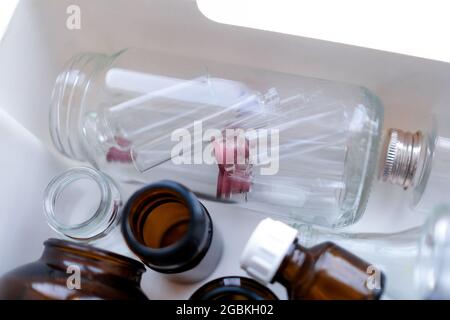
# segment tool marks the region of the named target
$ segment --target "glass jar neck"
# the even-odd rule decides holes
[[[90,246],[57,239],[49,239],[44,243],[45,248],[40,260],[49,265],[61,269],[65,272],[70,272],[69,266],[78,267],[82,275],[102,276],[106,279],[104,276],[125,279],[139,286],[142,275],[146,270],[143,264],[130,258]]]
[[[66,67],[58,76],[54,85],[51,101],[50,114],[50,133],[55,146],[61,153],[70,158],[80,160],[86,160],[86,156],[82,146],[78,123],[79,123],[82,112],[82,99],[85,94],[92,76],[101,69],[108,56],[99,54],[84,53],[74,57],[67,63]]]
[[[384,150],[382,154],[382,165],[380,168],[380,176],[382,180],[402,187],[406,190],[410,187],[415,187],[417,184],[417,178],[422,176],[421,172],[424,168],[424,164],[427,156],[428,142],[420,130],[415,133],[407,132],[397,129],[390,129],[387,135]]]
[[[88,109],[96,106],[88,106],[83,102],[88,94],[91,88],[95,87],[95,79],[111,65],[124,50],[115,54],[109,55],[98,53],[82,53],[72,58],[67,64],[65,68],[58,76],[55,82],[52,94],[50,112],[50,132],[53,143],[59,152],[72,159],[83,161],[95,162],[90,153],[91,146],[94,141],[85,141],[84,133],[80,129],[80,124],[83,120],[82,117],[94,111]]]

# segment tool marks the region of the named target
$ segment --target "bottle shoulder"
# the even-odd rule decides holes
[[[61,266],[51,264],[41,259],[17,268],[7,273],[0,278],[0,299],[12,300],[62,300],[83,299],[87,300],[122,299],[148,299],[139,285],[126,279],[100,272],[94,276],[89,273],[85,273],[82,266],[78,268],[64,270]]]

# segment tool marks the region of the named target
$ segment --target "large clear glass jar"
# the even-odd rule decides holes
[[[377,98],[362,87],[289,74],[135,49],[130,49],[111,55],[93,53],[81,54],[72,59],[57,79],[54,90],[50,118],[51,135],[58,150],[70,158],[86,161],[113,177],[129,183],[146,183],[163,179],[171,179],[181,182],[203,198],[232,202],[287,221],[303,221],[335,227],[353,224],[364,211],[374,173],[383,115],[383,109]],[[227,129],[244,130],[244,145],[242,149],[231,147],[229,139],[218,140],[216,133],[224,133]],[[220,148],[224,144],[226,152],[244,156],[243,166],[233,162],[223,165],[217,160],[221,157]],[[248,157],[245,146],[258,144],[270,140],[270,146]],[[193,159],[192,163],[178,160],[180,144],[184,159]],[[213,161],[205,161],[201,156],[209,153]],[[208,130],[214,131],[215,135],[208,135]],[[189,141],[181,140],[188,135]]]

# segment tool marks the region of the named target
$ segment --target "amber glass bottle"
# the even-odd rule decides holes
[[[201,287],[191,296],[190,300],[226,301],[241,300],[279,300],[274,293],[266,287],[260,284],[254,280],[249,278],[234,276],[230,276],[212,280]]]
[[[329,242],[323,243],[311,248],[305,248],[297,243],[297,230],[290,227],[280,222],[265,218],[257,227],[247,244],[242,255],[241,266],[252,276],[264,282],[279,282],[287,289],[289,298],[294,300],[305,299],[315,299],[326,300],[331,299],[348,300],[352,299],[361,300],[370,300],[379,299],[383,291],[384,285],[384,275],[368,263],[338,246]]]
[[[127,202],[123,211],[123,218],[122,231],[129,248],[150,268],[165,275],[171,280],[182,282],[192,282],[201,281],[214,271],[221,257],[222,251],[222,241],[217,229],[213,227],[213,223],[207,209],[201,204],[193,193],[179,183],[167,180],[158,182],[147,186],[134,193]]]
[[[51,239],[44,242],[45,248],[40,260],[20,267],[6,274],[0,278],[0,299],[17,300],[77,300],[81,299],[94,300],[114,299],[112,300],[133,299],[139,300],[147,299],[140,286],[141,276],[146,270],[143,264],[130,258],[82,244],[61,240]]]

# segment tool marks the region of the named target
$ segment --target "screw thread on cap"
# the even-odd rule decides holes
[[[406,132],[396,129],[389,129],[383,157],[383,163],[381,175],[382,180],[386,182],[387,181],[393,184],[402,186],[406,190],[412,185],[414,176],[417,170],[423,143],[423,134],[419,131],[415,133]]]

